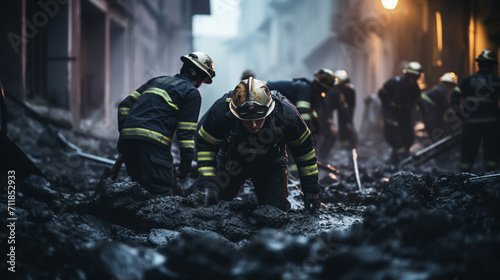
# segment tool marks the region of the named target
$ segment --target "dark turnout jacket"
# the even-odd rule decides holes
[[[181,153],[181,160],[185,160],[189,162],[193,159],[194,139],[194,134],[196,129],[201,103],[201,96],[198,90],[186,76],[177,74],[174,76],[162,76],[151,79],[123,100],[118,107],[118,123],[120,134],[119,142],[128,139],[134,139],[141,140],[170,149],[173,135],[176,133]]]
[[[198,168],[200,176],[199,180],[213,184],[216,180],[217,155],[223,145],[228,150],[231,160],[236,162],[241,168],[257,170],[266,170],[278,157],[286,157],[285,147],[288,146],[295,160],[299,170],[299,174],[303,191],[316,193],[319,191],[318,184],[318,172],[317,163],[313,140],[310,131],[293,105],[285,98],[275,91],[271,91],[276,104],[274,110],[266,119],[263,128],[256,134],[251,134],[243,127],[242,122],[231,113],[229,107],[231,92],[225,95],[214,103],[207,113],[196,138],[196,145]]]

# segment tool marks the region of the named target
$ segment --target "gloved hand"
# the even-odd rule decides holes
[[[186,177],[187,177],[191,168],[191,163],[192,162],[183,160],[179,165],[177,169],[177,178],[182,179]]]
[[[304,199],[305,209],[309,210],[312,212],[316,210],[320,205],[320,201],[319,196],[315,193],[314,193],[309,192],[304,194]]]
[[[206,207],[210,205],[213,205],[217,203],[217,195],[215,191],[211,188],[202,188],[186,197],[186,198],[182,199],[182,203],[192,207],[199,207],[201,206]]]

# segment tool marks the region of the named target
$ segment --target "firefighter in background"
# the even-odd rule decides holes
[[[199,176],[196,182],[199,191],[188,197],[206,205],[215,202],[215,198],[229,200],[235,199],[247,178],[252,180],[259,204],[274,206],[284,211],[289,210],[287,160],[286,148],[288,147],[297,162],[306,209],[314,210],[320,205],[317,162],[311,133],[293,105],[276,91],[271,91],[262,81],[251,78],[241,81],[234,89],[215,102],[208,111],[196,138],[196,145]]]
[[[378,94],[382,104],[382,109],[384,132],[384,136],[387,143],[392,147],[392,152],[389,161],[392,164],[396,164],[409,155],[409,148],[413,145],[415,136],[414,127],[414,122],[412,116],[412,111],[417,105],[417,110],[423,110],[421,102],[421,92],[417,81],[421,75],[422,69],[420,63],[414,61],[407,64],[403,70],[403,75],[397,76],[386,81],[383,86],[379,89]]]
[[[356,93],[354,87],[349,78],[345,70],[337,70],[334,72],[335,78],[335,87],[341,94],[343,102],[345,105],[344,109],[347,112],[338,114],[339,120],[339,139],[341,148],[350,149],[356,148],[358,136],[354,126],[354,122],[353,120],[355,111],[356,103]]]
[[[290,80],[272,81],[265,82],[269,89],[278,91],[293,103],[313,134],[319,133],[321,128],[320,126],[319,117],[315,109],[322,100],[322,94],[333,87],[334,79],[334,75],[332,70],[323,68],[315,72],[313,81],[303,78],[298,78]]]
[[[440,84],[435,86],[426,92],[422,94],[422,103],[424,107],[425,113],[423,116],[423,120],[428,137],[434,142],[440,140],[453,133],[452,124],[448,124],[446,119],[452,112],[450,101],[451,92],[452,92],[458,83],[458,78],[456,74],[452,72],[445,72],[440,78]]]
[[[162,76],[153,78],[141,86],[121,102],[118,107],[118,123],[120,134],[117,148],[122,155],[129,176],[152,194],[171,195],[179,192],[180,188],[177,178],[186,178],[190,169],[194,154],[194,135],[197,124],[201,103],[201,96],[198,89],[203,83],[210,84],[215,74],[212,60],[208,55],[202,52],[193,52],[180,58],[183,63],[179,74],[172,76]],[[172,138],[175,132],[179,144],[181,161],[175,177],[173,171],[173,157],[171,153]]]
[[[500,110],[499,106],[500,96],[500,78],[493,73],[498,63],[497,55],[493,51],[484,49],[476,59],[479,70],[474,74],[464,78],[451,94],[451,103],[457,115],[462,119],[461,160],[459,166],[460,171],[465,172],[471,172],[482,140],[485,163],[485,171],[492,171],[498,169],[499,165],[500,149]]]
[[[318,157],[320,161],[327,161],[330,153],[337,139],[337,137],[340,133],[341,148],[354,148],[356,144],[356,136],[353,132],[353,127],[352,118],[354,109],[355,99],[353,86],[350,83],[347,73],[343,70],[338,70],[334,72],[334,87],[328,90],[324,94],[324,101],[315,103],[320,106],[315,109],[320,117],[320,123],[322,128],[320,136],[316,138],[319,156]],[[338,128],[334,121],[335,113],[337,116]]]

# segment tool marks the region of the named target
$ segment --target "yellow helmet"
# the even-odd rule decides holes
[[[275,102],[272,97],[269,89],[265,83],[250,76],[248,79],[243,80],[235,87],[229,106],[231,111],[238,119],[245,120],[258,120],[266,117],[274,110]]]
[[[440,78],[440,82],[445,82],[455,84],[455,85],[458,84],[458,76],[453,72],[445,72]]]
[[[202,52],[192,52],[187,55],[181,56],[180,58],[183,63],[190,63],[192,64],[201,70],[207,75],[205,79],[204,78],[204,83],[209,84],[213,83],[212,82],[212,78],[215,77],[214,65],[213,62],[210,57],[206,54]]]
[[[331,70],[326,68],[322,68],[314,73],[314,80],[326,89],[332,88],[334,84],[334,72]]]
[[[350,82],[350,80],[348,76],[346,71],[344,70],[337,70],[334,72],[335,80],[334,85],[343,84],[341,83],[346,83]]]
[[[403,69],[403,73],[406,74],[411,74],[413,75],[420,76],[423,71],[421,66],[419,62],[413,61],[409,63],[408,63],[406,67]]]

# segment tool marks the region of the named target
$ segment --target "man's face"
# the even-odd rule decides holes
[[[242,122],[247,131],[251,133],[251,134],[255,134],[258,133],[263,126],[265,122],[265,118],[257,120],[242,120]]]
[[[419,76],[411,74],[406,74],[406,77],[409,83],[412,84],[417,84],[417,80],[419,79]]]

